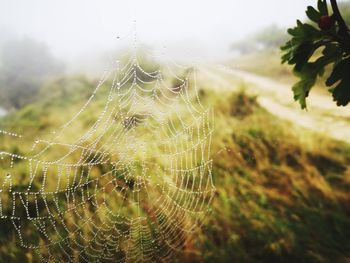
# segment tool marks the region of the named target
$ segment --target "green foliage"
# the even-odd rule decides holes
[[[342,60],[340,63],[335,66],[334,70],[331,75],[326,82],[327,86],[331,86],[338,82],[340,83],[332,90],[335,100],[341,105],[346,105],[350,100],[350,77],[349,73],[350,67],[350,58],[349,58]]]
[[[346,106],[350,101],[350,77],[349,79],[350,65],[349,61],[350,55],[350,34],[347,28],[342,24],[340,16],[334,14],[329,17],[328,5],[326,0],[319,0],[317,10],[311,6],[307,8],[306,13],[311,22],[319,24],[319,28],[308,23],[304,23],[297,19],[297,26],[293,28],[288,29],[288,32],[293,38],[280,48],[284,53],[282,57],[282,63],[287,63],[294,66],[294,74],[301,79],[293,87],[294,99],[299,102],[302,108],[306,108],[306,99],[309,95],[310,91],[316,82],[317,78],[324,75],[326,67],[333,66],[333,70],[326,82],[332,95],[338,106]],[[322,19],[329,19],[330,23],[325,27],[321,25]]]

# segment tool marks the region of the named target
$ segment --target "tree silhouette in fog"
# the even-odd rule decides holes
[[[64,66],[56,60],[45,44],[36,41],[28,38],[24,38],[22,39],[15,39],[9,40],[0,47],[0,99],[3,105],[7,108],[19,108],[32,101],[36,96],[38,91],[45,80],[61,72]]]

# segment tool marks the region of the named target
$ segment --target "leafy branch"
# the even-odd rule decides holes
[[[293,86],[294,100],[299,101],[301,108],[306,109],[306,99],[309,95],[310,91],[315,84],[317,79],[325,74],[326,67],[332,65],[332,70],[325,82],[338,106],[346,106],[350,101],[350,31],[341,14],[336,0],[330,0],[333,14],[329,15],[328,5],[326,0],[318,0],[317,9],[308,5],[306,12],[307,17],[317,26],[297,20],[297,26],[293,28],[288,29],[288,32],[292,37],[281,49],[283,53],[282,58],[282,63],[287,63],[294,66],[293,70],[295,75],[301,79]]]

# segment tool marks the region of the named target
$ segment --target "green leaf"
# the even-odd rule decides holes
[[[293,59],[289,61],[289,64],[295,64],[295,69],[299,72],[302,68],[308,61],[315,51],[315,47],[313,43],[309,42],[304,42],[306,43],[301,44],[295,51]]]
[[[309,40],[316,40],[323,37],[323,33],[319,30],[309,24],[306,23],[302,25],[302,27],[303,33],[305,38]]]
[[[329,12],[328,14],[328,10],[327,1],[325,0],[318,0],[318,9],[322,17],[323,16],[328,16]]]
[[[325,46],[325,48],[322,53],[324,56],[336,58],[341,58],[341,53],[342,53],[337,44],[333,43],[327,43]]]
[[[319,19],[320,21],[321,15],[316,9],[311,6],[308,6],[307,9],[306,13],[309,19],[314,22],[318,23]]]
[[[334,88],[330,89],[330,92],[334,93],[333,94],[333,98],[337,103],[338,106],[346,106],[350,101],[350,73],[349,75],[350,69],[350,58],[347,58],[336,64],[331,75],[330,76],[327,80],[326,83],[327,86],[331,86],[337,83],[338,83]]]
[[[316,60],[315,62],[311,63],[315,69],[315,71],[319,76],[323,76],[323,75],[325,71],[325,67],[330,64],[338,62],[341,58],[342,54],[337,45],[333,43],[327,43],[329,44],[325,44],[325,47],[322,53],[323,55]]]
[[[326,83],[327,86],[331,86],[333,85],[347,75],[349,75],[350,70],[350,58],[347,58],[336,64],[331,75],[330,76],[327,80]]]
[[[288,33],[293,37],[281,48],[282,52],[281,63],[287,63],[294,66],[293,70],[295,75],[301,80],[293,86],[294,99],[298,101],[304,110],[306,107],[306,100],[312,87],[314,86],[318,76],[322,76],[326,71],[326,66],[331,64],[335,65],[332,73],[329,77],[326,84],[332,88],[330,90],[333,94],[334,99],[338,105],[347,105],[350,100],[350,51],[341,43],[336,39],[329,36],[332,35],[337,36],[337,28],[335,23],[331,29],[326,32],[319,29],[307,23],[297,20],[297,25],[293,28],[288,29]],[[321,17],[328,15],[328,8],[326,0],[318,0],[318,11],[310,5],[307,9],[306,14],[310,20],[317,23]],[[324,48],[321,55],[316,51],[323,46]]]
[[[288,29],[288,33],[293,36],[296,40],[303,41],[303,40],[310,41],[319,39],[323,37],[323,33],[319,30],[309,24],[305,23],[300,22],[302,21],[297,20],[297,26],[293,28]]]
[[[312,76],[308,76],[303,78],[292,87],[292,88],[294,95],[294,100],[299,101],[300,104],[302,109],[306,109],[306,99],[308,96],[311,89],[314,85],[316,80],[316,78]]]

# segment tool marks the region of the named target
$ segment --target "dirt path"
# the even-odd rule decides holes
[[[325,96],[318,94],[312,93],[308,101],[308,111],[301,110],[298,103],[293,100],[293,95],[289,85],[279,82],[269,78],[260,76],[247,72],[222,66],[209,67],[207,66],[201,66],[197,75],[207,83],[210,83],[210,87],[220,90],[232,90],[237,89],[237,81],[248,84],[246,88],[258,95],[258,100],[261,105],[272,114],[317,132],[322,133],[335,139],[342,140],[350,143],[350,107],[337,107],[330,96]]]

